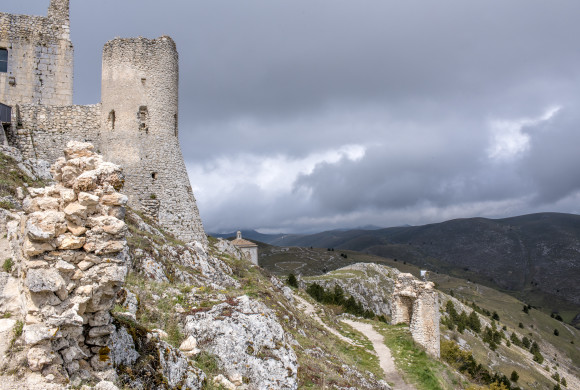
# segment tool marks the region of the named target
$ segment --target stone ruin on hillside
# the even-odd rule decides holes
[[[127,244],[125,238],[127,228],[124,222],[127,197],[116,191],[122,187],[124,179],[119,166],[103,161],[102,157],[92,151],[93,145],[86,143],[70,142],[65,152],[66,158],[61,158],[53,165],[52,170],[56,184],[45,188],[32,189],[23,202],[23,216],[8,223],[8,237],[11,243],[19,284],[13,293],[20,306],[18,311],[23,321],[23,346],[30,370],[62,377],[82,371],[101,371],[110,369],[113,363],[110,354],[112,340],[116,335],[110,312],[115,302],[116,294],[124,283],[127,272]]]
[[[425,348],[428,353],[436,357],[440,357],[439,303],[438,294],[432,282],[421,282],[408,273],[402,273],[398,275],[392,299],[392,323],[397,324],[402,323],[409,324],[413,339]]]

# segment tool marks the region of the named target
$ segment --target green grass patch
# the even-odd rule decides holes
[[[26,187],[42,187],[46,185],[45,181],[39,180],[35,180],[29,177],[20,170],[15,160],[8,156],[0,152],[0,197],[5,196],[17,196],[17,187],[22,187],[26,193]],[[12,205],[8,202],[0,202],[0,207],[5,208],[12,208]]]
[[[14,265],[14,260],[13,262],[12,258],[9,258],[5,260],[2,266],[2,268],[4,272],[11,273]]]
[[[14,334],[16,337],[20,337],[22,335],[23,331],[24,322],[20,320],[18,320],[15,325],[13,329]]]
[[[416,385],[419,390],[446,390],[456,388],[454,382],[458,381],[451,373],[445,365],[429,356],[424,350],[413,341],[408,327],[401,325],[388,325],[378,322],[374,322],[375,329],[384,336],[385,343],[390,349],[396,365],[399,370],[403,372],[405,378]]]
[[[15,208],[14,207],[12,203],[7,201],[1,200],[0,203],[0,208],[7,210],[11,210]]]

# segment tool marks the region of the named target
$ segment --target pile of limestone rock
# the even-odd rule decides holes
[[[39,189],[31,189],[23,202],[23,212],[19,218],[8,223],[8,231],[19,285],[20,315],[23,320],[23,349],[26,354],[29,367],[32,371],[40,371],[44,375],[66,376],[79,371],[106,371],[112,366],[109,355],[110,338],[115,329],[109,312],[114,305],[117,292],[124,283],[127,272],[127,247],[125,235],[127,229],[124,220],[127,197],[117,192],[123,186],[123,176],[119,166],[102,160],[88,143],[70,142],[65,151],[65,158],[60,158],[52,167],[55,185]]]

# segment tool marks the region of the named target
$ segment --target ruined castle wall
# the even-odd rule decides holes
[[[432,290],[426,290],[420,293],[413,307],[413,314],[410,325],[410,330],[413,337],[416,342],[424,346],[429,354],[438,357],[440,356],[440,331],[439,327],[440,317],[438,299],[438,295],[436,291]]]
[[[421,282],[408,273],[402,273],[398,275],[393,296],[392,323],[395,324],[402,323],[409,324],[412,337],[416,342],[424,347],[429,354],[438,357],[440,356],[440,330],[439,325],[440,319],[438,294],[432,282]]]
[[[206,238],[187,173],[178,139],[178,56],[174,41],[167,36],[152,40],[142,38],[116,39],[109,42],[104,46],[102,76],[101,149],[106,159],[123,166],[126,178],[125,191],[129,197],[129,205],[142,210],[179,238],[186,241],[195,240],[206,242]]]
[[[0,13],[0,49],[8,50],[8,72],[0,72],[0,102],[9,105],[33,103],[51,105],[71,105],[73,90],[73,48],[70,38],[68,8],[68,0],[52,0],[49,12],[49,17],[18,15]]]
[[[125,281],[128,262],[125,236],[127,229],[124,220],[127,197],[116,191],[123,185],[121,168],[108,162],[94,152],[91,144],[71,141],[65,151],[65,158],[59,158],[52,168],[55,186],[33,189],[23,202],[23,213],[18,214],[18,218],[8,223],[8,237],[11,244],[24,323],[23,334],[28,368],[33,371],[42,371],[43,375],[75,374],[81,369],[108,370],[113,364],[109,355],[115,328],[109,312],[113,307],[117,293]]]
[[[12,117],[13,124],[7,135],[10,144],[19,148],[25,158],[36,158],[45,160],[51,163],[55,162],[65,148],[67,143],[72,140],[77,141],[92,142],[99,151],[100,139],[100,128],[101,108],[100,104],[83,106],[76,105],[66,106],[48,106],[29,104],[31,105],[19,105],[13,110]]]

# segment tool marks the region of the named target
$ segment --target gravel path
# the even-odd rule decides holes
[[[394,390],[416,390],[416,388],[406,383],[397,370],[389,348],[385,345],[383,336],[374,330],[371,324],[363,323],[345,319],[341,320],[363,334],[372,342],[374,349],[379,358],[380,366],[384,372],[386,381],[391,384]]]

